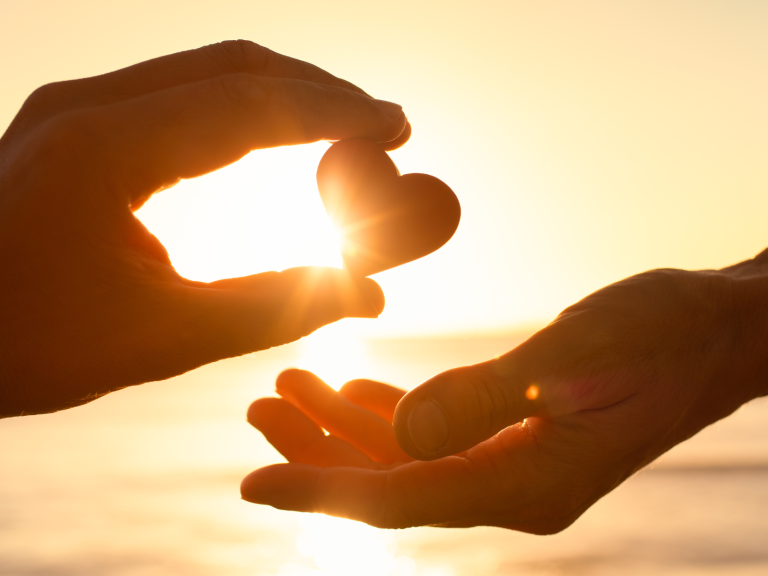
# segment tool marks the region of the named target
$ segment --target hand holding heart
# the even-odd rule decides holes
[[[353,85],[311,65],[272,52],[247,41],[218,44],[149,61],[102,76],[48,85],[36,91],[27,101],[0,141],[0,400],[0,416],[49,412],[81,404],[123,387],[168,378],[210,362],[275,346],[300,338],[326,324],[349,316],[376,317],[383,309],[383,294],[373,280],[353,281],[345,271],[328,268],[299,268],[207,283],[192,281],[177,275],[162,244],[131,214],[156,192],[234,162],[256,148],[360,137],[394,148],[406,141],[410,129],[399,105],[373,99]]]

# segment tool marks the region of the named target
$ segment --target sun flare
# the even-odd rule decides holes
[[[218,171],[199,178],[183,181],[173,188],[154,197],[135,214],[165,244],[177,272],[193,280],[209,281],[301,266],[319,266],[342,267],[340,248],[343,238],[326,214],[314,184],[314,171],[318,157],[328,145],[316,144],[279,149],[262,150]]]
[[[344,383],[355,378],[364,378],[372,372],[368,350],[365,341],[348,325],[342,323],[325,327],[322,331],[317,332],[302,340],[300,358],[295,362],[298,368],[312,371],[334,389],[339,390]]]

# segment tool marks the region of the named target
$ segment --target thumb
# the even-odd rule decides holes
[[[397,441],[408,455],[421,460],[432,460],[464,451],[487,439],[507,427],[533,416],[559,416],[577,411],[593,400],[592,395],[584,390],[594,388],[592,378],[585,387],[583,377],[589,373],[591,345],[576,334],[581,331],[556,321],[504,356],[476,365],[449,370],[434,377],[406,394],[396,408],[393,424]]]
[[[248,277],[224,280],[206,284],[191,282],[184,290],[182,317],[186,319],[184,329],[186,346],[180,350],[181,356],[196,355],[194,363],[201,364],[262,350],[297,340],[325,325],[347,317],[376,318],[384,308],[384,296],[379,286],[373,280],[352,278],[346,271],[332,268],[300,267],[278,272],[270,272]]]

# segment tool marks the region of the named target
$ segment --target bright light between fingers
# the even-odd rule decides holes
[[[330,386],[337,390],[346,382],[353,379],[366,377],[372,372],[368,351],[364,341],[354,333],[353,327],[348,324],[339,323],[330,325],[302,340],[302,353],[296,363],[296,367],[311,371],[326,382]]]
[[[319,157],[328,145],[320,144],[265,150],[248,155],[236,163],[203,177],[183,181],[175,187],[156,195],[135,214],[165,245],[178,272],[189,279],[208,281],[306,265],[340,267],[342,263],[337,240],[341,239],[326,214],[315,184],[315,171]]]
[[[337,226],[329,216],[328,218],[330,233],[330,235],[334,244],[338,249],[340,254],[344,248],[347,247],[348,241],[344,232],[344,231]]]

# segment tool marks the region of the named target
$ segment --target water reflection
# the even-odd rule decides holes
[[[312,560],[316,567],[312,568],[291,562],[283,564],[276,576],[394,576],[454,576],[454,572],[450,567],[424,565],[419,567],[411,556],[397,553],[397,543],[394,533],[374,528],[364,524],[348,520],[306,513],[300,520],[300,532],[296,541],[296,547],[301,555]]]
[[[300,521],[301,531],[296,541],[296,546],[301,555],[312,559],[318,569],[296,574],[321,574],[329,576],[356,576],[362,574],[373,576],[415,576],[416,572],[415,562],[408,556],[396,556],[397,544],[393,534],[353,521],[312,514],[303,516]]]

